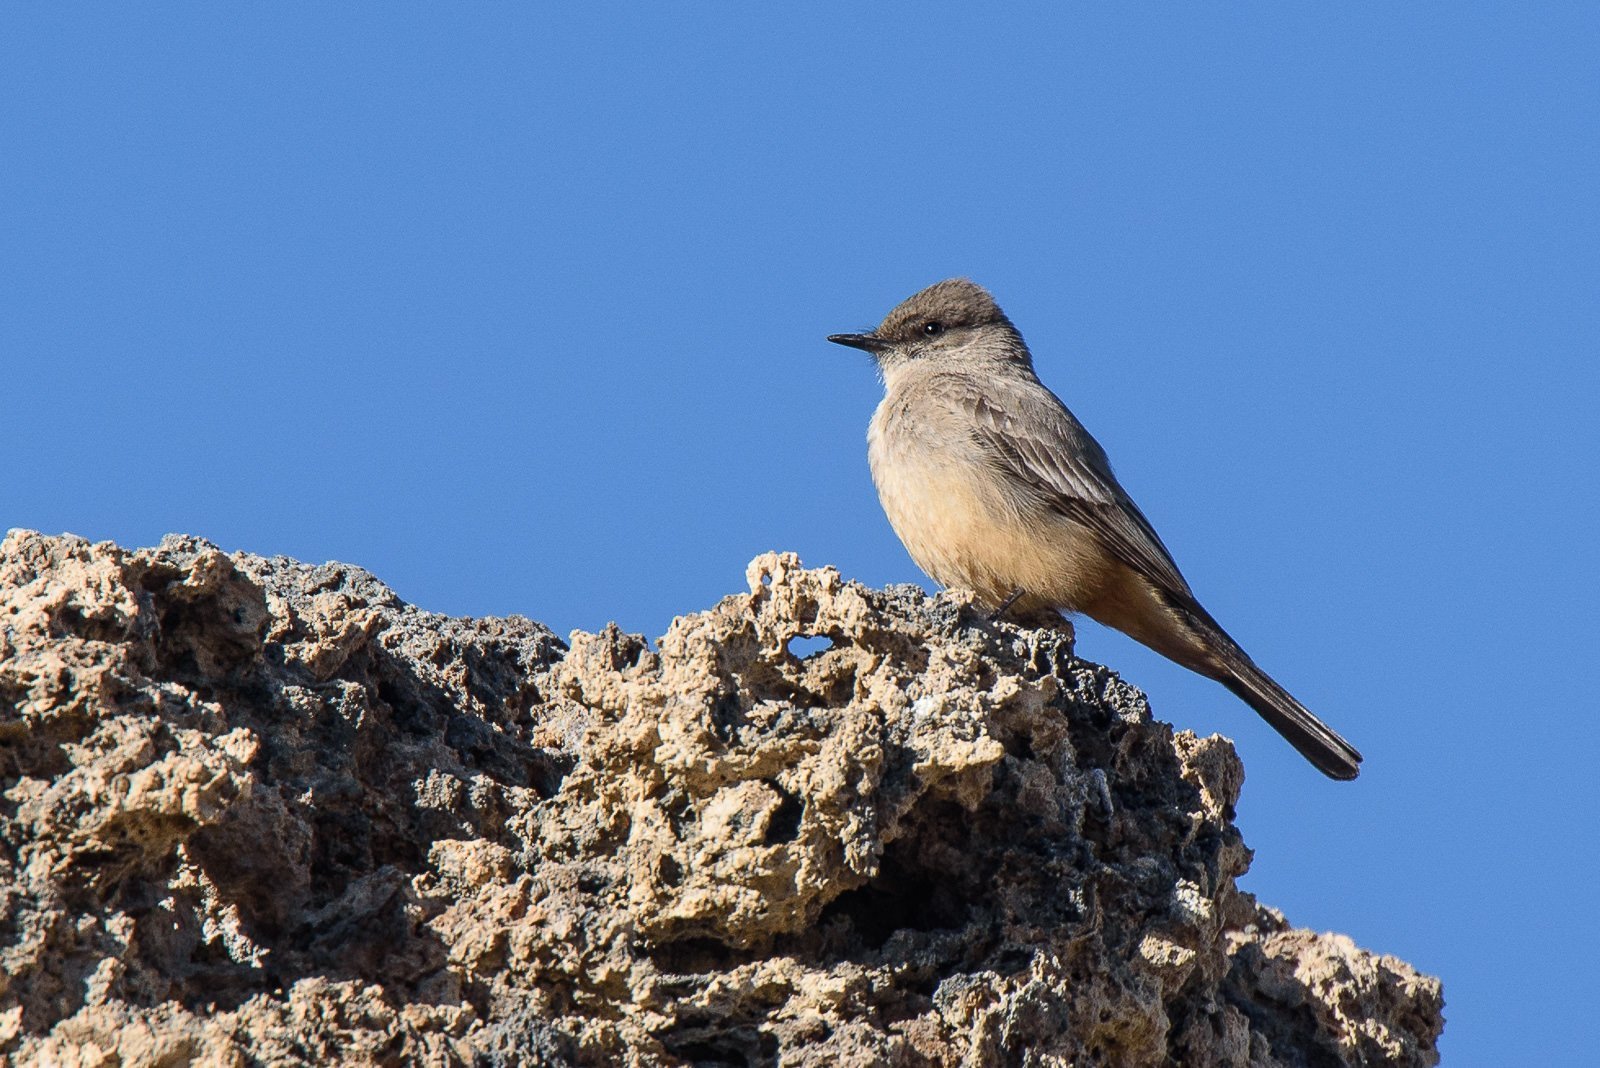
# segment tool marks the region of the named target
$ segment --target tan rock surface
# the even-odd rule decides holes
[[[416,610],[360,569],[233,554],[183,536],[146,551],[14,531],[0,548],[0,1054],[17,1064],[930,1065],[1431,1065],[1442,1022],[1439,983],[1337,936],[1297,930],[1234,886],[1250,857],[1230,819],[1244,774],[1227,740],[1178,733],[1151,719],[1143,697],[1105,668],[1075,659],[1062,635],[989,623],[958,599],[903,587],[875,591],[773,553],[751,564],[747,591],[675,621],[657,648],[614,628],[561,641],[528,619],[452,619]],[[788,651],[795,636],[826,637],[831,647],[801,658]]]

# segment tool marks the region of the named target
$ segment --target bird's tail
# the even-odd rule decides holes
[[[1254,663],[1244,651],[1202,610],[1188,613],[1198,629],[1205,634],[1217,660],[1210,674],[1254,709],[1257,713],[1320,771],[1335,780],[1352,780],[1358,776],[1362,755],[1343,738],[1319,719]]]
[[[1245,668],[1220,681],[1249,705],[1318,769],[1331,778],[1338,780],[1350,780],[1357,777],[1362,756],[1356,749],[1308,710],[1264,672],[1248,661]]]

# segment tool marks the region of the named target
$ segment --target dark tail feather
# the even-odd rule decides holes
[[[1354,747],[1319,719],[1257,666],[1202,608],[1198,613],[1190,609],[1187,614],[1208,639],[1220,669],[1206,671],[1253,708],[1257,713],[1320,771],[1335,780],[1352,780],[1358,776],[1362,756]]]
[[[1241,668],[1236,668],[1234,677],[1219,680],[1250,706],[1320,771],[1335,780],[1352,780],[1358,776],[1362,755],[1255,665],[1247,661]]]

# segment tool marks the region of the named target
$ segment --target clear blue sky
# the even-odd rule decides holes
[[[1225,692],[1090,624],[1079,647],[1146,689],[1164,719],[1237,738],[1250,775],[1239,819],[1258,860],[1245,885],[1303,925],[1339,930],[1445,978],[1447,1065],[1567,1063],[1591,1052],[1600,935],[1595,886],[1600,485],[1600,7],[1590,4],[1320,5],[808,5],[780,14],[747,5],[355,5],[10,7],[0,25],[0,523],[142,544],[185,530],[235,549],[362,563],[422,607],[454,613],[526,613],[563,631],[616,621],[647,634],[739,587],[749,557],[779,547],[872,584],[921,579],[883,519],[866,473],[863,431],[880,389],[865,359],[822,336],[869,325],[915,288],[957,273],[989,285],[1032,343],[1041,374],[1097,434],[1208,606],[1261,662],[1365,751],[1358,783],[1327,783]]]

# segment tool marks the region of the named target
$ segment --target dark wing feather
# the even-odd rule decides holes
[[[1186,607],[1199,607],[1189,586],[1151,524],[1115,478],[1104,450],[1053,393],[1037,383],[1004,384],[979,397],[968,390],[952,390],[946,395],[970,414],[978,442],[998,467],[1030,488],[1045,506],[1091,530],[1112,554]]]

